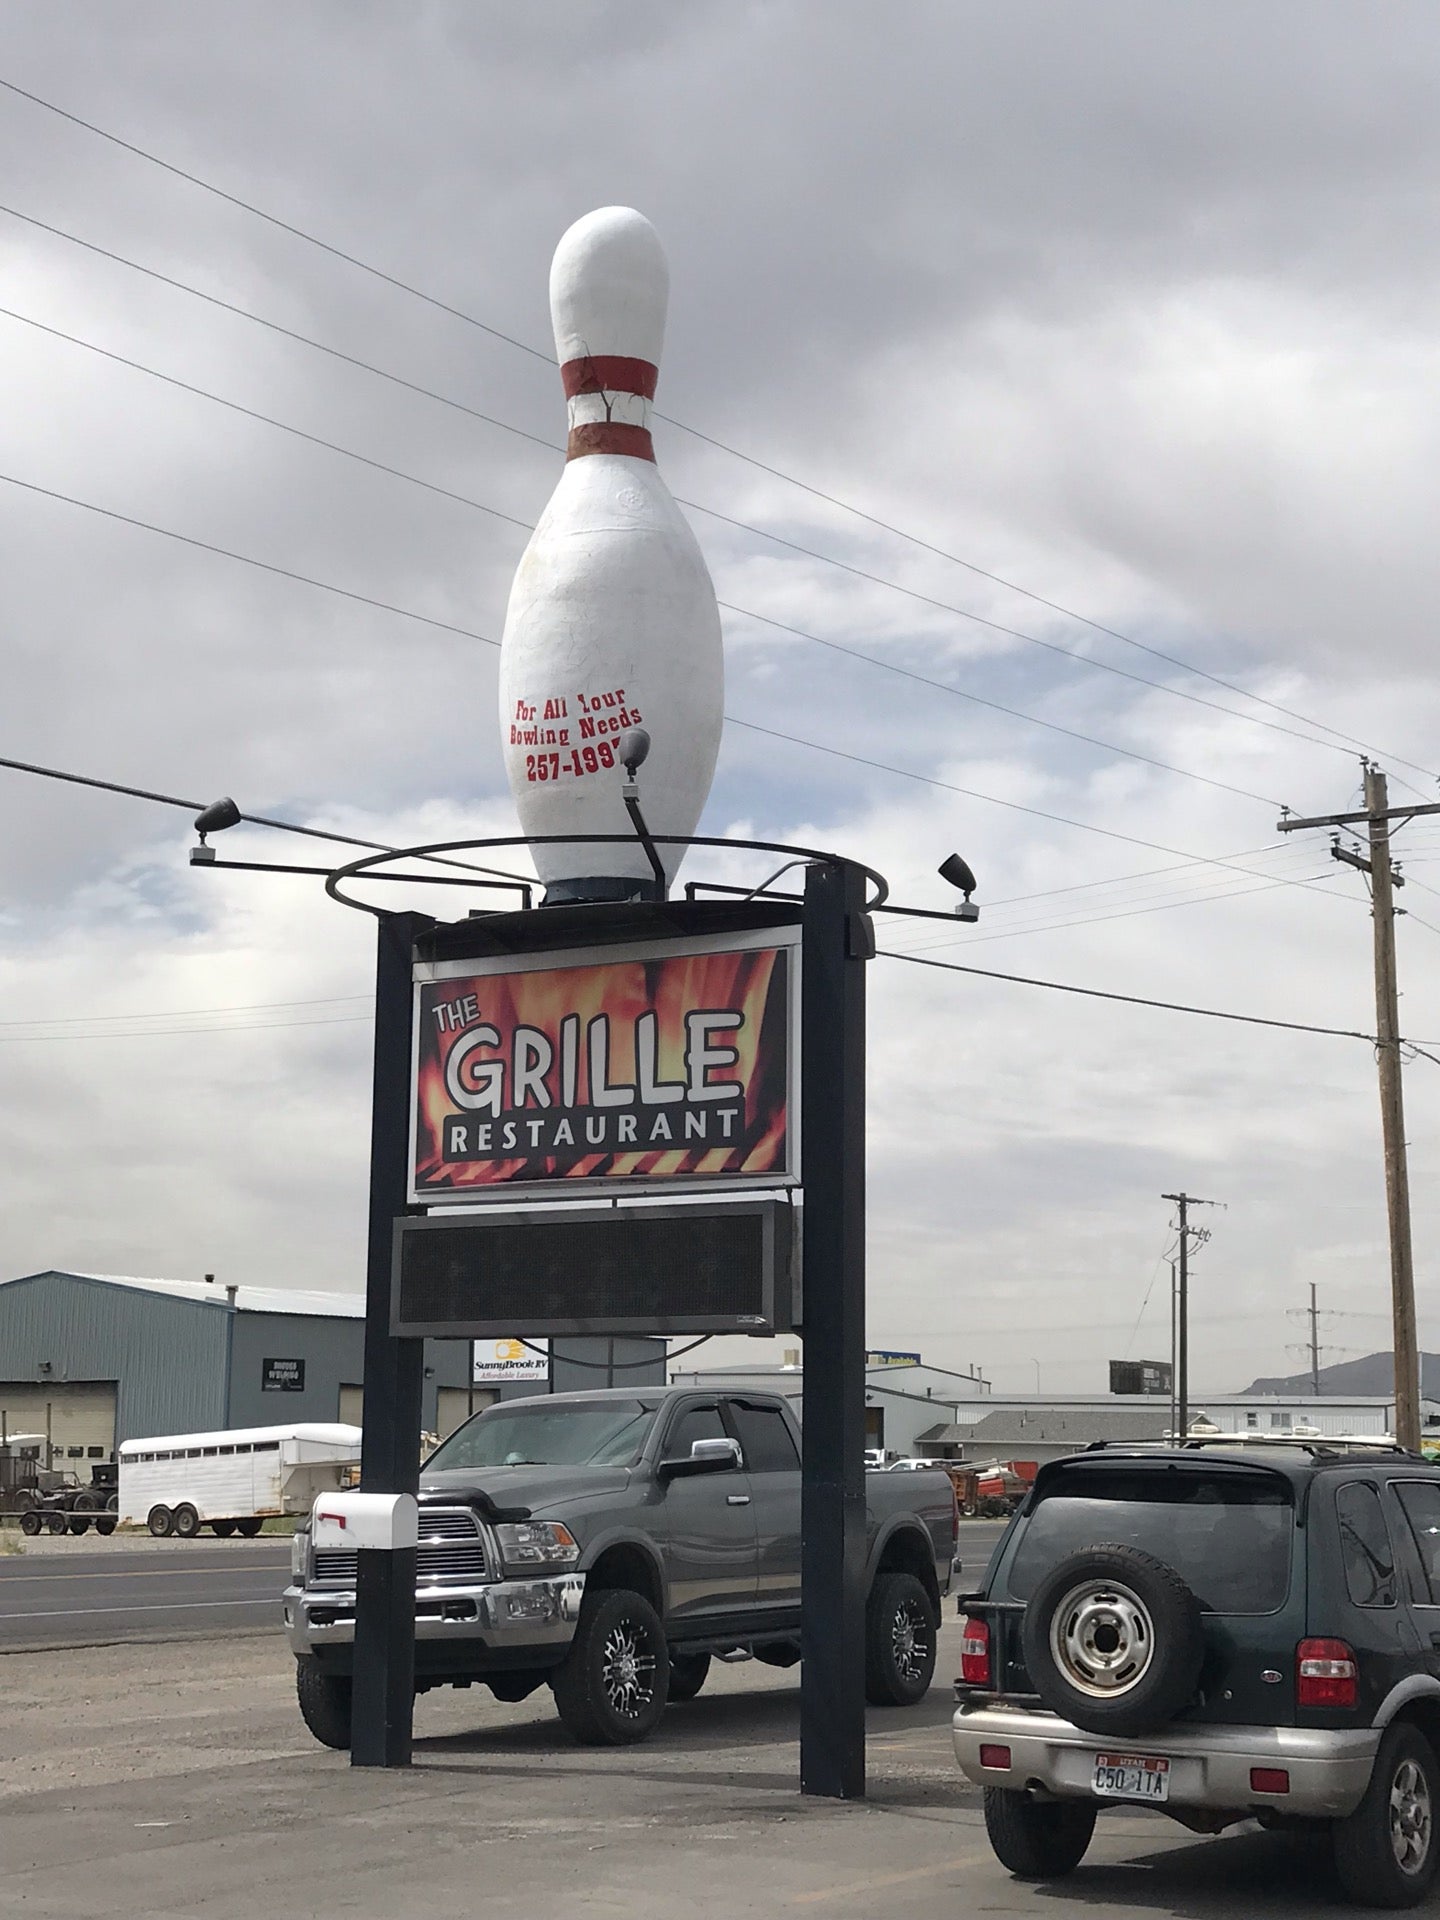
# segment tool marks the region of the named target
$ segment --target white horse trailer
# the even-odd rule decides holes
[[[118,1447],[120,1523],[146,1526],[153,1535],[192,1538],[207,1524],[218,1536],[258,1534],[266,1517],[307,1513],[318,1495],[351,1484],[360,1459],[361,1429],[345,1424],[307,1423],[293,1425],[129,1440]]]

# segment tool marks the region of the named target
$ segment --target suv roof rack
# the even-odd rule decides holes
[[[1424,1457],[1409,1451],[1392,1439],[1366,1436],[1331,1436],[1257,1432],[1190,1436],[1180,1441],[1165,1438],[1125,1442],[1100,1440],[1089,1443],[1082,1452],[1122,1449],[1128,1451],[1200,1451],[1205,1449],[1280,1450],[1305,1453],[1317,1458],[1337,1458],[1357,1455],[1368,1456],[1377,1454],[1419,1459]]]

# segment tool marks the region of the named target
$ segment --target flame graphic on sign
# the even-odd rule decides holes
[[[448,979],[421,987],[416,1110],[415,1188],[417,1192],[485,1188],[537,1180],[782,1173],[788,1168],[788,949],[763,948],[702,955],[673,955]],[[592,1100],[585,1035],[593,1018],[609,1016],[608,1080],[611,1086],[636,1081],[635,1021],[648,1011],[657,1015],[656,1079],[684,1082],[688,1013],[736,1010],[741,1024],[716,1041],[735,1048],[737,1059],[718,1076],[743,1088],[741,1123],[728,1140],[568,1155],[514,1153],[449,1161],[443,1156],[444,1124],[461,1112],[447,1089],[445,1067],[451,1049],[480,1023],[495,1029],[501,1040],[485,1056],[510,1063],[516,1026],[538,1029],[553,1043],[557,1064],[562,1020],[579,1017],[581,1037],[574,1113],[604,1113]],[[475,1010],[461,1029],[442,1031],[435,1010],[473,996]],[[547,1077],[556,1106],[560,1103],[558,1063]],[[538,1114],[544,1110],[531,1099],[521,1111],[506,1107],[506,1113]],[[689,1102],[653,1110],[682,1114]]]

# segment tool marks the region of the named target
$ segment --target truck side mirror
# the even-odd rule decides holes
[[[727,1437],[703,1439],[693,1441],[689,1458],[678,1458],[662,1461],[657,1469],[660,1480],[666,1480],[741,1469],[742,1459],[739,1443]]]

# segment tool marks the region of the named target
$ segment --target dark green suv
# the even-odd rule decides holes
[[[1058,1878],[1080,1863],[1103,1805],[1151,1806],[1203,1834],[1252,1818],[1272,1827],[1309,1823],[1328,1835],[1340,1885],[1353,1901],[1382,1908],[1415,1905],[1431,1890],[1440,1849],[1440,1469],[1395,1447],[1315,1442],[1094,1450],[1046,1465],[993,1557],[981,1592],[960,1598],[965,1627],[952,1737],[961,1770],[984,1789],[987,1832],[1001,1862],[1024,1878]]]

